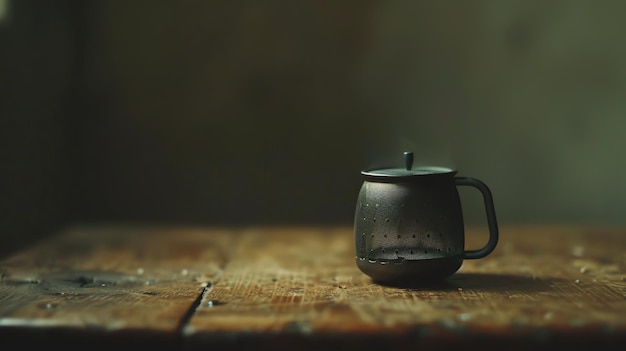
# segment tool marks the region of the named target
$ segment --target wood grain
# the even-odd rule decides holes
[[[126,342],[137,339],[135,335],[146,334],[145,340],[153,340],[175,342],[179,335],[178,331],[204,289],[218,279],[221,274],[232,236],[228,231],[212,230],[209,236],[204,229],[176,229],[141,227],[98,226],[73,228],[62,234],[5,260],[0,265],[2,280],[0,287],[0,332],[12,337],[25,336],[19,342],[32,341],[29,336],[34,330],[47,337],[60,336],[58,341],[83,340],[87,335],[100,336],[101,341],[118,340],[113,336],[119,336]]]
[[[479,343],[483,348],[504,347],[509,349],[561,345],[566,342],[576,346],[618,345],[623,342],[626,329],[625,233],[618,229],[590,230],[563,227],[545,228],[507,228],[502,231],[500,246],[488,258],[465,262],[458,273],[440,283],[402,287],[391,287],[374,284],[355,267],[351,229],[280,229],[250,230],[238,241],[237,250],[225,268],[221,281],[207,291],[185,331],[193,346],[233,335],[229,341],[243,347],[270,348],[286,345],[290,348],[316,348],[341,345],[351,349],[372,349],[414,346],[433,348],[461,346],[468,342]],[[479,247],[486,238],[480,230],[468,231],[468,247]],[[289,344],[277,343],[283,339],[291,340]]]
[[[230,349],[341,349],[376,350],[393,348],[442,349],[476,347],[482,349],[548,349],[568,347],[591,349],[622,349],[626,339],[626,228],[572,227],[502,227],[500,244],[488,258],[465,262],[457,274],[439,283],[415,282],[413,286],[397,287],[377,285],[356,268],[351,227],[265,227],[241,229],[215,228],[173,228],[137,226],[96,225],[76,227],[0,262],[0,340],[28,345],[39,340],[69,348],[135,349],[139,347],[189,349],[225,348]],[[475,229],[467,232],[467,249],[480,247],[487,239],[485,230]]]

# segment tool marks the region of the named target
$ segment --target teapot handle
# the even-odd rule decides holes
[[[464,251],[464,259],[477,259],[482,258],[490,254],[495,248],[498,242],[499,234],[495,211],[491,192],[487,185],[478,179],[466,177],[455,177],[455,184],[458,186],[468,186],[473,187],[479,190],[483,197],[489,231],[489,239],[487,243],[483,248],[476,250],[468,250]]]

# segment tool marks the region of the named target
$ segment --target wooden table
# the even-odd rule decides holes
[[[484,260],[465,261],[458,273],[438,284],[401,288],[376,285],[355,266],[351,227],[178,228],[104,224],[73,227],[0,262],[0,344],[31,346],[42,343],[78,349],[135,349],[139,347],[183,349],[335,349],[365,350],[474,348],[487,349],[550,349],[569,346],[592,349],[626,349],[626,228],[544,227],[503,227],[498,248]],[[467,230],[467,248],[478,247],[487,239],[484,229]]]

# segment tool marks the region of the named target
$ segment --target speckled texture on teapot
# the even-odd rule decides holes
[[[426,260],[463,255],[464,243],[464,231],[462,213],[458,193],[453,182],[378,183],[365,181],[359,194],[354,222],[356,255],[358,259],[370,261],[386,261],[398,263],[407,260]]]
[[[487,256],[497,246],[498,230],[493,201],[489,188],[478,179],[466,177],[455,177],[456,171],[441,167],[423,167],[413,168],[413,153],[404,152],[405,168],[386,168],[361,172],[365,179],[359,193],[354,220],[354,233],[356,262],[359,269],[377,282],[394,282],[444,278],[456,272],[460,267],[464,259],[475,259]],[[490,235],[488,243],[482,249],[465,251],[464,246],[465,237],[461,203],[457,186],[470,186],[479,190],[483,195]]]

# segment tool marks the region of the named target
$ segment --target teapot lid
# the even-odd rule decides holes
[[[456,171],[449,168],[433,166],[425,166],[413,167],[413,152],[404,152],[404,156],[405,168],[385,168],[361,171],[361,174],[369,178],[373,178],[381,180],[393,181],[408,178],[439,175],[447,175],[451,176],[457,173]]]

